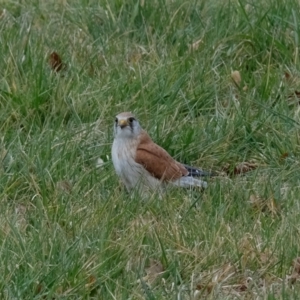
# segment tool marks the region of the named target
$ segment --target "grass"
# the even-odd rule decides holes
[[[299,143],[300,115],[298,92],[300,83],[299,62],[300,7],[297,0],[251,1],[240,0],[188,1],[78,1],[14,1],[4,0],[1,5],[0,28],[0,252],[0,299],[297,299],[300,291],[300,272],[294,260],[300,256],[299,221]],[[134,111],[153,139],[181,162],[219,171],[223,176],[210,180],[208,189],[202,193],[177,189],[166,195],[162,202],[154,197],[145,202],[136,195],[128,195],[116,177],[111,161],[112,126],[115,115],[123,111]],[[64,70],[56,72],[49,67],[48,57],[54,51],[59,54],[65,66]],[[233,174],[242,162],[249,162],[256,168],[242,175]],[[236,85],[230,75],[236,69],[241,75],[241,82]],[[104,163],[97,167],[100,158]]]

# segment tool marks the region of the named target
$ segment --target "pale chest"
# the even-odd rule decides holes
[[[136,145],[131,145],[127,142],[119,139],[115,139],[112,146],[112,158],[115,169],[118,175],[121,175],[125,169],[128,170],[128,169],[134,162],[134,156],[136,151],[136,147],[132,147],[134,148],[131,147]]]
[[[133,188],[137,183],[145,171],[143,167],[135,162],[136,147],[135,143],[128,143],[128,141],[123,140],[119,139],[115,139],[113,143],[112,150],[112,158],[115,170],[117,174],[122,180],[128,189]]]

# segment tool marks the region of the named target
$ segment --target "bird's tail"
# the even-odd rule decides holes
[[[207,182],[199,179],[194,178],[190,176],[184,176],[172,182],[172,184],[178,186],[186,188],[197,187],[203,188],[207,188]]]
[[[210,177],[218,175],[214,172],[210,172],[204,171],[200,169],[186,165],[184,163],[184,166],[189,173],[185,176],[194,177]]]

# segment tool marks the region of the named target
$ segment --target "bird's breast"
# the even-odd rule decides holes
[[[130,180],[136,177],[139,173],[137,169],[138,165],[135,161],[136,146],[135,143],[129,143],[126,141],[121,141],[117,139],[115,139],[113,143],[112,150],[112,158],[113,162],[116,172],[119,176],[125,180]]]
[[[112,158],[115,170],[118,175],[126,186],[129,191],[137,185],[144,187],[146,189],[150,188],[154,190],[158,186],[160,185],[160,181],[155,178],[140,164],[135,161],[135,159],[137,148],[137,141],[128,141],[119,139],[115,139],[113,143],[112,150]]]

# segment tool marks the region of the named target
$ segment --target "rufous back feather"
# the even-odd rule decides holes
[[[151,174],[156,178],[162,181],[173,181],[178,179],[188,174],[188,172],[183,165],[175,160],[162,148],[153,142],[147,133],[144,131],[140,134],[140,138],[136,153],[135,161],[140,164]]]

